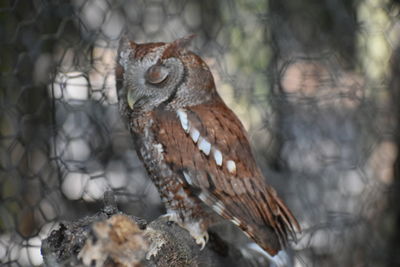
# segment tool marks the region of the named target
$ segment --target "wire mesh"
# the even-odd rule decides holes
[[[127,32],[136,42],[169,41],[193,33],[197,35],[190,47],[203,57],[213,72],[219,93],[241,119],[247,129],[259,163],[268,180],[286,201],[298,218],[304,230],[293,248],[296,266],[391,266],[400,265],[397,223],[400,212],[392,197],[399,193],[399,174],[394,167],[398,156],[399,46],[400,26],[398,1],[380,0],[277,1],[273,0],[138,1],[108,0],[0,1],[0,68],[0,263],[6,266],[35,266],[43,264],[40,249],[41,240],[63,220],[73,220],[98,211],[105,191],[111,189],[116,192],[120,207],[127,213],[151,220],[164,212],[155,188],[149,181],[134,151],[132,139],[119,115],[115,87],[114,71],[116,48],[121,34]]]

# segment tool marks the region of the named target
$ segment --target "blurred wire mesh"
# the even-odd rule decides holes
[[[189,0],[145,1],[105,0],[38,1],[0,1],[0,199],[0,264],[7,266],[29,266],[43,264],[40,252],[41,240],[63,220],[73,220],[98,211],[104,191],[111,188],[116,192],[120,206],[125,212],[151,220],[164,212],[157,193],[145,173],[134,151],[131,138],[119,117],[114,78],[115,53],[119,37],[126,31],[135,42],[168,41],[193,33],[197,35],[191,48],[206,60],[214,74],[218,90],[226,102],[239,116],[248,130],[259,162],[269,181],[288,203],[298,218],[304,230],[294,248],[296,266],[400,266],[399,196],[398,150],[399,142],[400,58],[399,54],[400,32],[399,2],[394,0],[335,0],[313,1],[242,0],[202,1]]]

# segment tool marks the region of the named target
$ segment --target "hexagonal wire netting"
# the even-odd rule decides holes
[[[134,151],[131,138],[119,115],[115,87],[114,66],[118,39],[125,30],[136,42],[169,41],[193,33],[197,35],[191,46],[211,67],[219,92],[227,103],[239,116],[247,129],[259,162],[268,180],[286,201],[298,218],[303,228],[298,244],[293,245],[296,266],[392,266],[399,264],[398,235],[395,224],[399,209],[388,196],[398,193],[398,174],[393,167],[397,157],[398,141],[399,59],[398,54],[400,27],[398,0],[363,0],[287,1],[267,0],[235,1],[231,0],[213,1],[178,0],[130,1],[119,0],[29,1],[0,1],[0,69],[0,257],[2,265],[17,266],[39,265],[43,263],[40,253],[41,240],[63,220],[71,220],[99,211],[104,190],[113,189],[123,212],[151,220],[164,212],[155,188],[149,181]],[[229,239],[231,227],[221,236]]]

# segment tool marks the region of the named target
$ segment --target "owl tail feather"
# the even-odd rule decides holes
[[[266,201],[261,202],[267,204],[266,206],[262,205],[262,213],[266,224],[261,225],[257,224],[252,225],[252,229],[248,233],[262,248],[272,255],[277,254],[279,250],[287,246],[288,242],[288,237],[289,235],[294,242],[297,242],[296,230],[300,232],[301,228],[294,216],[285,204],[278,196],[275,190],[267,185],[264,197]]]
[[[276,255],[281,249],[282,249],[283,245],[281,241],[281,234],[276,233],[276,230],[270,226],[266,225],[261,225],[255,224],[257,225],[252,225],[246,229],[243,229],[248,236],[252,239],[261,247],[272,256]]]
[[[294,216],[288,208],[278,196],[274,196],[275,201],[278,205],[280,212],[280,216],[279,216],[283,221],[285,225],[289,228],[289,231],[288,231],[292,238],[294,242],[297,242],[296,230],[301,233],[301,228],[298,222]]]
[[[279,197],[276,192],[271,186],[267,186],[266,190],[269,197],[268,205],[272,212],[274,217],[274,221],[271,225],[275,232],[282,247],[286,246],[288,242],[288,234],[294,242],[297,242],[296,229],[299,233],[301,231],[301,227],[292,213],[283,201]]]

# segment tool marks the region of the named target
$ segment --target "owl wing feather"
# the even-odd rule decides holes
[[[295,238],[295,228],[300,231],[300,227],[296,219],[280,198],[276,194],[275,190],[264,182],[264,178],[254,159],[244,127],[232,111],[225,105],[218,95],[214,100],[209,103],[185,108],[177,113],[163,109],[155,110],[153,116],[155,123],[153,123],[153,132],[157,141],[163,145],[163,155],[166,162],[176,171],[182,173],[182,182],[188,185],[203,202],[223,217],[230,220],[237,225],[258,244],[273,256],[286,245],[288,234]]]

